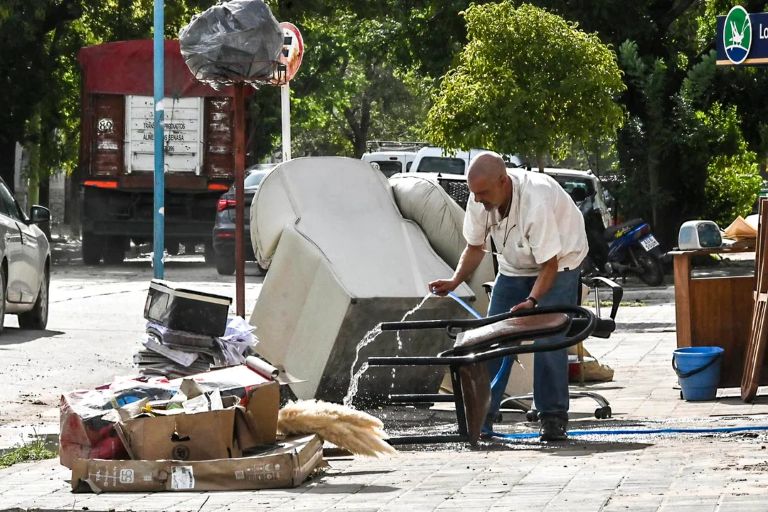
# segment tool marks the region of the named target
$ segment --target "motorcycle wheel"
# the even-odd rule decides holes
[[[641,269],[641,270],[638,274],[639,279],[649,286],[658,286],[662,284],[664,279],[663,269],[660,261],[655,255],[642,251],[636,251],[636,257]]]

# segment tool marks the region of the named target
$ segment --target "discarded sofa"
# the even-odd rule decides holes
[[[371,354],[412,355],[449,349],[451,342],[444,334],[425,331],[415,334],[384,333],[357,354],[356,347],[363,337],[381,321],[400,321],[405,314],[425,298],[425,304],[408,319],[465,318],[469,315],[450,299],[431,296],[426,298],[428,281],[451,276],[453,269],[435,253],[421,229],[414,223],[402,217],[395,203],[389,183],[382,174],[360,160],[336,157],[299,158],[279,165],[261,183],[251,206],[251,237],[259,263],[269,269],[251,317],[260,341],[258,351],[261,356],[307,382],[290,385],[297,398],[315,398],[338,402],[347,394],[352,374]],[[357,400],[379,402],[390,393],[437,393],[443,376],[443,369],[403,368],[394,373],[387,369],[370,369],[360,378]],[[465,299],[474,300],[475,294],[463,284],[456,292]]]

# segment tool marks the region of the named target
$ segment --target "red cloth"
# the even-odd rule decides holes
[[[83,48],[78,52],[78,59],[83,72],[85,93],[97,93],[153,96],[153,40],[133,40],[107,43]],[[178,40],[165,40],[165,97],[183,97],[234,96],[233,87],[225,87],[218,91],[196,80],[188,68],[181,55]]]

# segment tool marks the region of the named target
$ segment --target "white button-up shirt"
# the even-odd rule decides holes
[[[558,263],[558,271],[578,268],[589,251],[582,214],[572,199],[553,178],[543,173],[514,169],[506,169],[512,181],[512,200],[508,215],[504,217],[495,209],[489,212],[470,194],[464,219],[463,235],[469,245],[478,246],[485,245],[488,235],[492,236],[496,248],[500,273],[509,276],[536,276],[543,263],[556,256]]]

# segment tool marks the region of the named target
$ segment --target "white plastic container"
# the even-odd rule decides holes
[[[715,222],[707,220],[692,220],[686,222],[680,227],[678,238],[678,248],[681,250],[686,250],[712,248],[719,248],[722,244],[722,239],[719,227]]]

